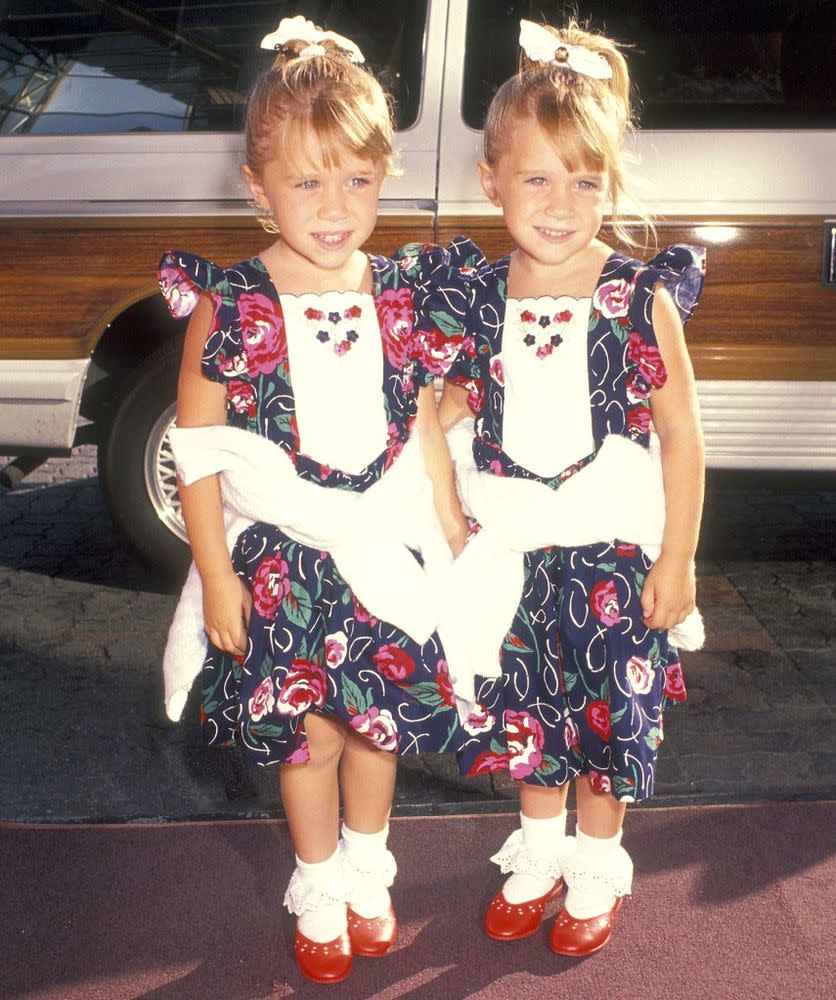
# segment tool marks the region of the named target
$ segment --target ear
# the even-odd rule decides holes
[[[249,166],[245,164],[241,169],[245,180],[251,193],[252,197],[255,202],[261,209],[269,211],[270,206],[262,185],[259,179]]]
[[[496,181],[493,168],[486,160],[480,160],[477,165],[478,174],[483,191],[490,201],[497,207],[502,207],[496,190]]]

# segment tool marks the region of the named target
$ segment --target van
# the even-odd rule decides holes
[[[385,182],[379,223],[368,249],[386,254],[410,240],[446,242],[463,231],[492,259],[512,249],[500,217],[481,194],[476,175],[484,113],[494,89],[516,66],[520,17],[561,22],[572,7],[593,26],[628,44],[641,127],[635,138],[634,195],[657,222],[659,244],[685,242],[708,247],[708,279],[702,304],[688,330],[711,466],[744,469],[835,469],[836,461],[836,193],[831,179],[836,152],[836,12],[835,0],[745,0],[703,9],[685,0],[596,0],[574,3],[522,0],[299,0],[231,4],[213,0],[41,0],[7,0],[0,13],[0,453],[18,458],[17,468],[88,442],[97,445],[100,480],[115,522],[142,558],[167,572],[182,567],[185,547],[168,432],[172,424],[183,323],[170,319],[156,288],[155,267],[163,249],[180,247],[227,265],[257,253],[265,245],[240,174],[242,114],[251,82],[272,57],[258,43],[284,15],[301,14],[355,40],[396,100],[401,175]]]

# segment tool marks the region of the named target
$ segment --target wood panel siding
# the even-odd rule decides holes
[[[677,242],[707,246],[707,279],[703,298],[687,330],[687,343],[698,379],[732,379],[792,381],[836,380],[836,288],[822,286],[823,217],[788,216],[769,218],[733,217],[694,219],[669,218],[657,224],[659,246]],[[470,236],[491,260],[508,252],[514,247],[500,217],[494,216],[443,217],[439,224],[439,242],[445,244],[461,232]]]
[[[0,359],[70,359],[90,356],[106,325],[132,304],[158,292],[154,271],[161,255],[167,248],[187,250],[227,266],[264,250],[270,239],[251,216],[197,217],[127,217],[12,218],[0,219],[0,245],[3,264],[0,276]],[[367,250],[386,254],[406,242],[433,240],[433,220],[429,213],[425,216],[381,216]]]

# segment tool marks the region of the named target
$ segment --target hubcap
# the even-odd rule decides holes
[[[162,412],[152,428],[146,443],[144,462],[145,483],[148,496],[161,522],[182,541],[187,541],[177,486],[176,470],[170,441],[169,432],[175,425],[176,403],[172,403]]]

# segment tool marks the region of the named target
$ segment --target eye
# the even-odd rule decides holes
[[[361,189],[369,185],[370,181],[368,177],[362,176],[352,178],[349,182],[349,186],[355,189]]]
[[[541,176],[535,176],[526,179],[525,183],[534,186],[542,186],[546,184],[546,179]]]
[[[601,183],[599,180],[588,178],[582,178],[577,183],[578,189],[585,191],[596,191],[600,189]]]
[[[304,190],[314,190],[318,186],[318,182],[314,179],[304,179],[297,184],[297,188]]]

